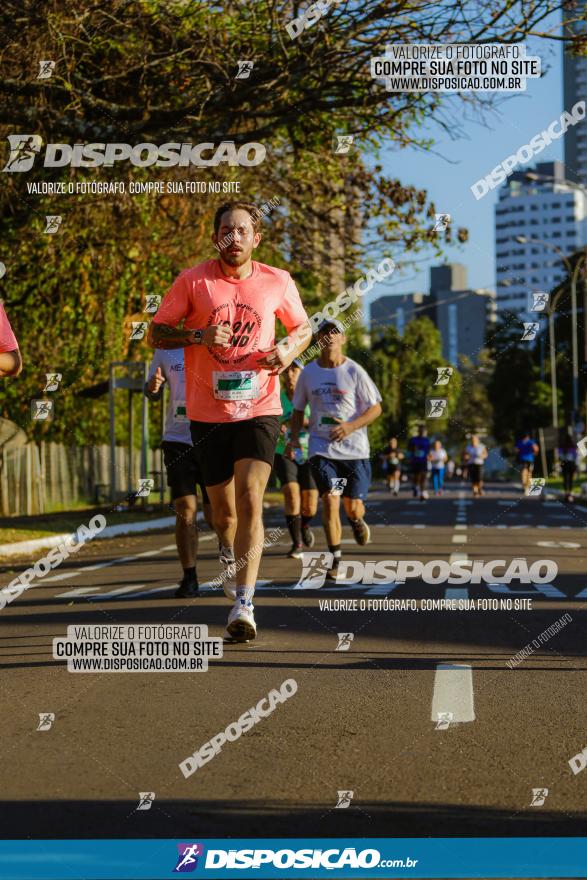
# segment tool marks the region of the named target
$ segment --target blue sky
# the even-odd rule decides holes
[[[471,185],[523,145],[563,112],[562,52],[560,43],[543,40],[529,40],[527,46],[527,54],[541,57],[543,76],[539,79],[527,79],[527,91],[506,97],[500,108],[487,119],[485,126],[474,120],[462,122],[463,138],[454,141],[438,127],[431,127],[424,133],[436,139],[435,152],[425,152],[410,148],[396,150],[388,149],[382,153],[385,172],[401,180],[427,190],[438,211],[451,214],[454,228],[463,226],[469,229],[469,241],[465,245],[449,247],[445,252],[447,262],[460,262],[467,267],[470,286],[495,288],[494,275],[495,266],[493,218],[498,189],[491,191],[477,202],[470,190]],[[429,287],[429,267],[440,263],[435,256],[423,251],[415,257],[419,265],[400,272],[398,268],[389,282],[378,284],[371,293],[370,300],[392,293],[426,292]],[[563,139],[554,142],[529,163],[529,168],[538,161],[551,161],[563,158]],[[399,266],[407,256],[399,250],[392,255]],[[557,22],[554,18],[548,23],[555,30]]]

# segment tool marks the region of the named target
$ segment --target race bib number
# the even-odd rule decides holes
[[[176,401],[174,408],[173,417],[174,422],[179,423],[185,423],[189,421],[187,414],[186,405],[186,401]]]
[[[320,415],[317,428],[317,435],[325,437],[330,437],[331,429],[336,426],[338,422],[334,417],[327,415]]]
[[[213,375],[214,395],[216,399],[230,401],[253,400],[259,397],[259,387],[258,376],[255,371],[214,371]]]

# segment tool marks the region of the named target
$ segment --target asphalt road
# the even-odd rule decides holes
[[[406,492],[397,500],[380,489],[370,494],[367,519],[372,525],[373,544],[358,548],[345,525],[343,551],[347,561],[527,558],[556,560],[560,572],[548,589],[514,583],[500,592],[485,584],[454,587],[409,580],[404,584],[325,584],[321,589],[298,589],[302,562],[287,559],[287,536],[265,553],[256,600],[258,639],[246,645],[225,645],[223,658],[211,662],[208,672],[72,673],[52,656],[52,638],[64,635],[67,625],[206,624],[212,636],[221,637],[230,606],[222,593],[204,585],[201,597],[186,603],[172,598],[179,571],[171,533],[94,542],[1,611],[2,713],[2,835],[7,838],[85,838],[340,837],[585,835],[587,773],[573,774],[568,761],[587,746],[585,571],[587,539],[587,509],[550,499],[524,498],[516,488],[493,486],[485,497],[475,500],[457,484],[441,498],[418,503]],[[297,692],[186,780],[177,765],[289,678],[297,681]],[[531,599],[531,610],[424,610],[420,599]],[[417,610],[333,610],[335,600],[418,599]],[[202,532],[198,570],[201,584],[217,575],[216,545],[210,533]],[[506,662],[568,612],[573,620],[512,669]],[[272,508],[266,515],[267,528],[283,525],[281,510]],[[137,810],[140,792],[155,792],[150,809]],[[337,650],[339,633],[354,633],[349,650]],[[549,789],[544,804],[531,806],[533,789]],[[336,808],[339,790],[354,792],[347,808]],[[55,714],[49,730],[36,730],[42,713]],[[452,711],[452,722],[438,725],[438,711]],[[322,530],[316,522],[317,549],[326,549]]]

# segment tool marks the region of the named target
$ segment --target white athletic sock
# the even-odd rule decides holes
[[[236,588],[236,599],[238,603],[252,609],[252,601],[255,590],[255,587],[240,586]]]

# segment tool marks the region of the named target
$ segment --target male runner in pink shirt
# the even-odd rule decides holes
[[[13,332],[5,312],[2,304],[0,302],[0,377],[7,377],[16,376],[20,374],[22,370],[22,361],[16,338]]]
[[[225,592],[235,603],[228,620],[227,636],[239,642],[255,638],[256,630],[252,602],[263,545],[264,534],[262,518],[263,496],[272,467],[281,413],[279,374],[306,348],[311,336],[306,313],[289,272],[251,260],[252,253],[261,240],[260,224],[261,212],[249,203],[233,202],[221,206],[216,212],[212,239],[220,256],[183,271],[171,286],[149,328],[149,343],[156,348],[185,348],[186,404],[194,447],[197,451],[212,510],[214,526],[221,540],[221,561],[237,558],[236,590],[224,583]],[[289,345],[275,344],[275,317],[283,323],[290,336]],[[235,575],[234,562],[223,574]],[[183,329],[176,328],[183,320]]]

